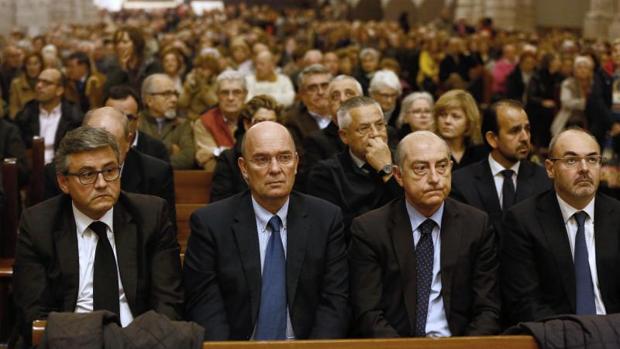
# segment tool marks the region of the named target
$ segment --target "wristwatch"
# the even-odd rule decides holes
[[[385,176],[391,175],[393,172],[393,164],[389,163],[391,164],[387,164],[381,168],[378,172],[382,177]]]

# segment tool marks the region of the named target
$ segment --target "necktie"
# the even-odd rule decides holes
[[[259,312],[255,335],[255,339],[260,340],[286,339],[286,322],[287,305],[286,288],[286,263],[283,246],[280,235],[281,221],[278,216],[273,216],[267,224],[271,229],[271,235],[269,239],[265,254],[265,258],[262,276],[262,287]]]
[[[93,289],[93,310],[108,310],[120,315],[119,306],[119,293],[117,267],[116,260],[110,243],[107,236],[107,229],[105,224],[99,221],[96,221],[90,224],[90,229],[96,233],[99,238],[96,249],[94,266]]]
[[[505,211],[511,207],[515,202],[515,191],[514,184],[512,178],[515,171],[507,169],[500,172],[504,178],[502,189],[502,210]]]
[[[158,134],[160,134],[161,136],[164,126],[165,120],[162,118],[157,118],[156,121],[158,130]]]
[[[574,252],[574,262],[576,285],[576,315],[596,315],[595,300],[591,272],[588,257],[588,253],[585,236],[585,221],[587,217],[587,212],[579,211],[574,214],[575,219],[578,225],[575,241]]]
[[[416,305],[416,313],[415,336],[420,337],[426,336],[426,330],[425,330],[428,311],[428,307],[433,273],[433,266],[434,248],[431,234],[435,224],[431,219],[427,219],[419,226],[420,238],[415,248],[416,260],[416,280],[417,284]]]

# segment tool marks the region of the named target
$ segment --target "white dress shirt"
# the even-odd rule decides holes
[[[56,134],[58,126],[61,116],[61,105],[59,102],[58,106],[51,110],[49,113],[44,109],[40,107],[39,110],[39,118],[40,130],[39,135],[44,138],[44,160],[45,164],[49,163],[53,160],[54,156],[54,146]]]
[[[308,112],[315,120],[316,121],[319,128],[322,129],[326,128],[331,122],[331,118],[327,116],[328,117],[312,112],[308,111]]]
[[[256,219],[256,223],[258,235],[261,267],[261,273],[263,271],[266,249],[272,232],[268,225],[269,220],[273,217],[273,214],[264,208],[252,197],[252,203]],[[285,258],[287,254],[287,218],[289,201],[288,199],[276,214],[281,219],[282,225],[280,232],[281,240],[283,245]],[[287,303],[287,318],[286,335],[287,339],[295,339],[295,337],[290,318],[289,306]],[[254,328],[252,338],[254,338],[254,333],[256,328]]]
[[[588,253],[588,258],[594,290],[596,313],[598,315],[606,315],[606,310],[601,295],[597,272],[595,239],[594,234],[594,207],[595,199],[593,198],[589,204],[582,210],[575,209],[563,200],[556,194],[568,236],[569,244],[572,256],[574,260],[575,241],[578,227],[578,224],[573,214],[579,211],[584,211],[587,215],[584,225],[586,246]]]
[[[495,186],[496,191],[498,195],[500,207],[503,209],[503,198],[502,191],[503,183],[505,178],[501,172],[506,169],[494,159],[490,153],[488,159],[489,163]],[[513,165],[510,169],[514,172],[512,176],[513,183],[516,194],[517,184],[517,178],[520,165],[520,161]]]
[[[431,217],[427,217],[421,214],[406,200],[406,206],[413,233],[414,246],[416,246],[421,237],[421,233],[419,229],[420,225],[428,218],[434,221],[436,225],[431,232],[433,244],[433,262],[432,279],[425,331],[427,336],[434,337],[444,337],[451,336],[447,319],[442,295],[441,268],[441,262],[440,258],[441,252],[441,242],[440,238],[441,224],[444,208],[443,202],[440,207]]]
[[[78,245],[79,265],[79,286],[75,312],[80,313],[93,312],[93,282],[96,247],[99,239],[96,233],[89,228],[90,224],[95,221],[81,212],[72,204],[75,221]],[[119,305],[121,326],[125,327],[133,321],[133,316],[128,304],[121,280],[115,243],[114,234],[112,230],[113,224],[113,207],[98,220],[105,224],[107,228],[107,236],[117,261],[118,284],[119,290]]]

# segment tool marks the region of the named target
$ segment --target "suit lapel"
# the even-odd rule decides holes
[[[77,301],[79,285],[79,259],[76,227],[72,209],[71,200],[67,195],[63,200],[61,212],[62,217],[54,232],[56,244],[55,251],[59,265],[64,292],[64,300],[63,298],[64,311],[74,311]]]
[[[120,277],[127,300],[134,314],[140,309],[136,308],[138,302],[137,298],[137,287],[139,275],[138,274],[138,250],[138,230],[130,215],[126,212],[121,203],[114,206],[113,222],[114,236],[116,248],[117,260]]]
[[[575,298],[576,297],[575,284],[574,265],[567,233],[555,191],[549,191],[537,204],[536,216],[540,225],[542,226],[544,234],[547,240],[549,249],[555,258],[562,283],[573,311],[576,309]]]
[[[413,239],[413,233],[408,213],[406,209],[405,198],[391,204],[396,207],[389,223],[392,225],[392,229],[388,229],[392,234],[391,239],[400,269],[401,276],[404,287],[404,300],[409,319],[410,333],[415,333],[416,311],[417,283],[415,247]]]
[[[495,187],[495,183],[493,178],[488,160],[486,159],[479,164],[480,165],[476,172],[476,180],[474,184],[480,196],[482,204],[485,205],[485,210],[491,217],[501,216],[501,210],[498,196]]]
[[[534,168],[531,166],[537,166],[524,160],[525,161],[521,161],[519,172],[517,176],[517,185],[516,189],[515,198],[516,202],[519,202],[531,196],[532,192],[532,184],[529,179],[534,173]]]
[[[454,208],[454,204],[448,197],[445,201],[440,233],[441,244],[440,257],[440,273],[442,285],[441,290],[444,306],[446,318],[449,323],[451,311],[451,295],[453,275],[454,266],[458,258],[462,235],[461,230],[461,226],[459,226],[459,215],[458,210]]]
[[[305,257],[306,249],[306,241],[308,234],[309,227],[312,223],[308,221],[308,216],[305,205],[302,197],[295,194],[291,194],[287,218],[286,275],[287,293],[289,308],[294,304],[299,277]]]
[[[259,245],[255,214],[252,206],[250,193],[248,190],[245,195],[241,196],[239,204],[239,209],[232,225],[232,229],[239,251],[244,273],[250,294],[250,298],[252,323],[256,322],[260,303],[261,283],[261,270]]]

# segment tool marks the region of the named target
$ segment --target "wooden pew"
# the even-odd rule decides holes
[[[15,315],[12,310],[10,298],[13,270],[13,259],[15,255],[15,249],[17,237],[19,204],[19,197],[18,177],[17,160],[14,158],[3,159],[1,167],[2,175],[2,186],[4,194],[4,207],[0,213],[1,234],[0,235],[0,342],[5,341],[8,337],[12,326],[14,322]]]
[[[186,248],[188,239],[190,234],[189,219],[191,214],[197,209],[204,206],[204,204],[176,204],[176,211],[177,233],[177,239],[180,245],[180,249],[182,256],[185,252]]]
[[[32,166],[31,171],[30,182],[28,190],[28,206],[32,206],[42,201],[44,196],[44,155],[45,147],[43,138],[36,135],[33,139],[31,153],[31,162]]]
[[[213,173],[201,170],[174,170],[175,196],[176,204],[205,204],[209,202]]]
[[[10,305],[11,284],[12,284],[13,267],[14,259],[12,258],[0,258],[0,343],[8,338],[11,328],[14,323],[15,314],[11,311],[8,311],[13,308]]]

